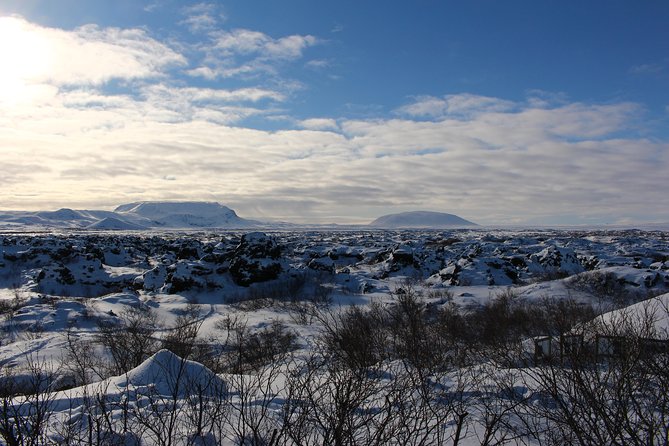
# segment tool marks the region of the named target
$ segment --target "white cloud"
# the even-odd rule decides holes
[[[610,214],[612,208],[625,215],[643,214],[652,209],[669,219],[664,186],[669,165],[669,143],[616,135],[630,118],[639,117],[639,108],[628,104],[594,105],[575,103],[549,109],[515,104],[511,111],[475,114],[470,118],[417,121],[409,119],[341,120],[314,118],[300,122],[304,130],[269,132],[225,125],[237,115],[262,111],[226,103],[227,98],[243,93],[225,92],[214,106],[197,107],[197,98],[209,93],[188,89],[169,91],[157,87],[156,99],[141,101],[126,97],[104,99],[93,93],[79,92],[53,98],[25,120],[4,110],[0,122],[0,155],[11,168],[11,180],[0,192],[3,207],[111,207],[126,200],[163,198],[218,200],[235,207],[244,217],[261,215],[294,220],[331,221],[333,216],[372,217],[382,209],[441,209],[484,223],[506,223],[576,214],[588,218]],[[91,108],[73,106],[97,101],[103,105]],[[16,198],[20,192],[36,194],[33,198]],[[168,105],[183,100],[189,107]]]
[[[247,29],[236,29],[231,31],[217,31],[210,33],[212,40],[211,44],[201,46],[200,50],[206,53],[203,62],[198,66],[188,71],[191,76],[199,76],[211,80],[223,78],[256,76],[261,73],[268,74],[276,74],[277,68],[281,65],[301,58],[307,48],[316,45],[319,41],[312,35],[292,35],[275,39],[261,32]]]
[[[145,6],[143,9],[146,12],[151,13],[159,9],[163,6],[163,2],[160,0],[154,0]]]
[[[36,26],[18,17],[2,17],[0,28],[0,56],[4,69],[0,79],[4,82],[14,82],[24,85],[29,84],[50,83],[56,85],[99,85],[114,79],[136,79],[158,77],[169,67],[186,65],[186,59],[166,45],[148,36],[144,30],[136,29],[102,28],[95,25],[86,25],[71,31]]]
[[[190,87],[173,87],[158,84],[153,86],[147,87],[144,91],[147,96],[162,101],[177,101],[190,104],[193,103],[207,103],[254,102],[258,102],[263,100],[282,101],[285,99],[285,95],[276,91],[259,88],[245,88],[234,90],[202,88]]]
[[[447,104],[444,99],[430,96],[421,96],[416,98],[415,102],[412,103],[399,108],[397,111],[400,114],[405,114],[411,116],[416,116],[439,117],[445,115],[447,108]]]
[[[261,32],[244,29],[237,29],[230,31],[221,31],[214,34],[215,40],[215,48],[222,51],[227,54],[257,54],[261,57],[269,59],[295,59],[301,57],[304,49],[317,43],[317,39],[313,36],[309,35],[292,35],[275,39]]]
[[[310,119],[302,120],[299,124],[302,128],[312,130],[340,130],[336,120],[328,118],[312,118]]]
[[[664,69],[663,65],[656,63],[648,63],[646,64],[642,64],[631,67],[629,71],[632,74],[639,75],[656,74],[661,73]]]
[[[305,66],[308,68],[316,70],[321,70],[329,67],[333,64],[330,60],[324,59],[313,59],[307,62],[306,62]]]
[[[244,29],[238,29],[231,31],[222,31],[215,34],[215,48],[229,54],[238,53],[243,54],[258,53],[270,39],[268,36],[261,32]]]
[[[179,23],[185,25],[194,33],[213,30],[218,25],[219,21],[225,18],[223,14],[217,13],[217,6],[212,3],[200,3],[183,8],[183,14],[187,17]]]
[[[295,59],[301,57],[304,49],[317,43],[317,39],[310,35],[303,36],[299,35],[292,35],[267,42],[262,52],[267,57],[273,59]]]
[[[402,107],[396,111],[400,114],[404,114],[409,116],[439,118],[447,116],[469,116],[473,114],[477,114],[489,112],[500,112],[507,111],[513,108],[514,104],[510,101],[502,100],[497,98],[468,94],[460,94],[458,95],[448,95],[443,97],[423,96],[416,97],[414,102]]]

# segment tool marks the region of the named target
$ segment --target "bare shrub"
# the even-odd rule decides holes
[[[362,308],[358,306],[352,306],[340,312],[320,312],[319,319],[322,325],[322,331],[320,339],[324,346],[331,354],[332,360],[343,363],[348,367],[353,369],[366,367],[376,363],[388,357],[387,332],[386,328],[387,324],[385,310],[377,303],[373,303],[367,308]]]
[[[177,318],[173,326],[167,330],[167,333],[162,340],[162,347],[169,350],[182,358],[200,360],[209,354],[208,350],[204,345],[196,343],[199,331],[204,321],[200,316],[200,310],[198,305],[190,303],[185,309]]]
[[[0,435],[7,445],[30,445],[47,444],[47,429],[53,413],[53,390],[57,389],[59,375],[52,365],[44,362],[38,357],[27,355],[25,370],[12,370],[5,368],[0,379]]]
[[[618,277],[612,272],[593,271],[579,274],[574,276],[564,283],[569,287],[579,291],[588,293],[599,300],[610,308],[619,308],[626,305],[643,300],[652,296],[652,290],[642,290],[631,288],[635,286]]]
[[[130,307],[117,318],[111,319],[102,319],[98,321],[98,332],[96,336],[97,341],[107,349],[111,356],[110,375],[116,375],[126,373],[140,364],[159,349],[160,344],[155,336],[158,326],[156,315],[149,309]]]
[[[528,322],[525,312],[520,304],[517,293],[511,287],[499,293],[477,312],[471,316],[470,326],[478,327],[477,340],[486,345],[498,345],[516,341],[526,332],[526,326]]]
[[[79,335],[74,332],[72,328],[68,328],[65,333],[66,343],[64,356],[62,362],[63,368],[69,372],[74,379],[74,385],[85,385],[90,383],[95,379],[105,379],[103,362],[95,348],[96,344],[93,340],[84,339]]]
[[[454,295],[453,291],[449,289],[441,288],[432,288],[427,291],[426,297],[432,300],[436,300],[438,304],[446,304],[452,302]]]
[[[247,311],[252,311],[273,306],[281,302],[311,302],[318,305],[330,305],[330,298],[333,288],[328,282],[332,280],[332,274],[308,271],[294,274],[289,277],[268,282],[254,284],[239,295],[229,297],[228,302],[233,303]]]
[[[558,335],[567,331],[578,324],[593,318],[596,314],[592,306],[578,302],[571,298],[550,298],[546,297],[531,301],[521,299],[513,289],[509,288],[497,295],[481,308],[469,314],[464,315],[453,314],[453,318],[464,319],[463,323],[466,328],[462,335],[469,337],[473,342],[488,346],[499,346],[516,344],[526,338],[541,335]]]
[[[247,321],[237,317],[229,317],[217,326],[225,329],[228,337],[225,341],[225,356],[224,363],[220,365],[227,371],[234,373],[242,373],[262,367],[274,361],[278,361],[297,346],[297,335],[292,331],[281,321],[273,321],[268,325],[260,329],[252,330],[248,325]]]
[[[436,319],[424,301],[416,294],[412,288],[403,288],[402,292],[394,294],[395,302],[386,311],[391,344],[393,349],[392,356],[408,361],[419,373],[427,373],[445,365],[444,353],[448,353],[444,337],[440,336],[442,333],[434,327]]]
[[[283,438],[283,433],[286,426],[279,410],[285,398],[279,393],[283,390],[282,381],[286,357],[282,355],[270,361],[257,364],[250,372],[242,374],[234,373],[227,378],[231,394],[235,397],[224,417],[225,423],[223,430],[223,437],[237,444],[244,445],[277,445]]]
[[[356,311],[335,316],[336,327],[331,326],[319,335],[316,346],[303,361],[297,362],[288,375],[285,404],[283,408],[284,420],[282,431],[292,444],[373,445],[389,444],[420,445],[456,444],[462,434],[461,429],[467,414],[463,402],[465,385],[454,384],[452,377],[447,385],[442,384],[440,375],[423,373],[407,361],[378,360],[364,350],[352,352],[341,345],[341,340],[348,340],[348,336],[333,336],[332,331],[338,329],[348,333],[348,323],[372,316]],[[444,429],[453,420],[457,420],[455,429]]]
[[[16,339],[18,327],[15,320],[16,312],[22,308],[25,304],[26,300],[17,287],[13,287],[13,299],[0,300],[0,316],[2,316],[3,324],[2,329],[7,335],[9,342],[13,342]]]
[[[591,305],[579,302],[570,297],[564,298],[552,298],[545,296],[537,301],[527,302],[524,305],[528,320],[526,336],[548,335],[555,336],[566,333],[574,327],[585,322],[593,319],[597,315],[594,309]]]
[[[669,440],[669,400],[663,396],[669,392],[669,337],[667,333],[656,331],[656,320],[669,318],[669,311],[656,300],[650,300],[641,309],[620,311],[614,315],[597,318],[592,323],[581,326],[586,343],[594,343],[595,355],[587,348],[566,351],[567,357],[520,369],[526,386],[533,394],[526,404],[519,406],[519,414],[533,436],[541,441],[563,444],[596,445],[603,444],[629,444],[633,445],[666,444]],[[615,342],[617,348],[601,352],[597,342],[603,336]]]

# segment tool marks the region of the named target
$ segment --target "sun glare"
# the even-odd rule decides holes
[[[0,102],[18,102],[29,99],[29,86],[39,82],[47,75],[50,62],[49,40],[37,31],[31,29],[29,24],[20,18],[10,17],[0,17],[0,77]]]

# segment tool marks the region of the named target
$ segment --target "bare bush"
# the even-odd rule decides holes
[[[253,331],[248,325],[247,321],[238,317],[229,316],[217,325],[226,331],[225,348],[222,369],[232,373],[241,373],[257,369],[279,360],[289,352],[296,348],[297,336],[293,331],[289,330],[283,322],[275,320],[265,327]]]
[[[0,379],[0,435],[7,445],[15,446],[47,444],[47,429],[53,413],[53,390],[57,389],[59,375],[53,367],[37,357],[28,354],[24,370],[12,370],[5,368]]]
[[[102,319],[98,321],[98,332],[96,337],[97,341],[107,349],[110,354],[112,362],[109,368],[110,375],[116,375],[126,373],[140,364],[159,349],[160,344],[155,336],[158,326],[157,319],[154,313],[149,309],[130,307],[121,314],[119,318],[109,319]]]
[[[634,312],[628,310],[597,319],[582,327],[585,342],[593,347],[567,350],[565,357],[522,369],[524,382],[534,393],[530,403],[522,407],[521,416],[535,438],[556,443],[585,445],[614,444],[636,445],[665,444],[669,441],[669,402],[665,396],[669,390],[669,338],[665,332],[657,332],[656,320],[669,318],[669,311],[656,300],[650,300]],[[603,349],[599,341],[603,339],[608,340]]]
[[[229,297],[228,302],[235,304],[240,308],[246,311],[251,311],[274,306],[280,303],[293,302],[310,302],[319,306],[328,306],[331,302],[331,294],[334,288],[327,282],[332,280],[332,274],[308,271],[285,278],[274,280],[269,282],[253,284],[241,294]]]
[[[185,359],[192,359],[200,361],[210,354],[206,345],[198,344],[197,340],[198,334],[203,323],[204,319],[200,317],[200,310],[198,305],[194,304],[188,304],[183,313],[178,316],[173,327],[169,328],[166,335],[162,338],[162,347],[174,353],[178,356]]]
[[[286,357],[282,355],[269,362],[265,362],[255,366],[251,372],[242,374],[237,373],[230,375],[228,379],[232,400],[228,410],[225,415],[224,437],[236,444],[253,446],[258,445],[276,445],[283,436],[284,429],[287,427],[282,418],[280,409],[284,399],[280,393],[283,389],[282,382]]]
[[[288,375],[284,413],[283,431],[293,444],[370,445],[396,444],[401,445],[436,445],[450,442],[456,444],[462,433],[462,427],[467,414],[464,408],[464,386],[443,383],[444,375],[426,373],[420,360],[415,368],[409,360],[392,360],[381,353],[367,350],[350,332],[354,322],[368,324],[383,311],[379,306],[369,314],[354,310],[331,316],[330,325],[318,337],[315,348],[293,367]],[[455,429],[445,429],[446,422],[457,420]],[[368,325],[363,332],[369,334]],[[350,340],[355,344],[346,345]]]
[[[638,288],[636,284],[627,282],[612,272],[593,271],[579,274],[574,276],[565,282],[568,287],[580,291],[588,293],[597,299],[604,305],[606,309],[619,308],[632,303],[641,301],[659,293],[660,292],[649,289]]]
[[[93,340],[83,339],[81,335],[76,334],[72,328],[68,328],[65,333],[66,342],[64,356],[62,361],[63,367],[66,370],[73,376],[75,385],[85,385],[90,383],[95,379],[104,379],[104,367],[102,359],[96,350],[96,345]]]
[[[349,307],[341,312],[321,312],[318,319],[322,325],[322,333],[320,337],[325,349],[331,352],[331,359],[344,364],[353,369],[366,367],[375,364],[388,357],[387,330],[386,314],[382,306],[377,303],[372,303],[367,309],[356,306]]]

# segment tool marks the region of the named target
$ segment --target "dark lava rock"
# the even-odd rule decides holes
[[[242,286],[248,286],[254,283],[267,281],[276,279],[282,269],[279,259],[281,250],[274,239],[261,232],[255,232],[244,235],[235,250],[233,258],[230,263],[229,271],[235,283]]]

